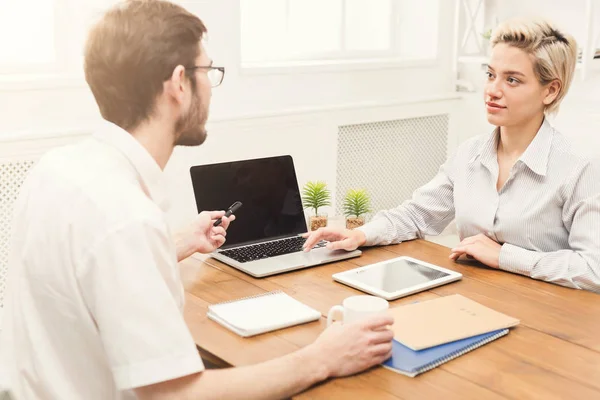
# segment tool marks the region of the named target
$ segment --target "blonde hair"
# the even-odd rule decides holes
[[[512,19],[501,24],[492,32],[491,43],[492,47],[502,43],[519,48],[532,56],[534,73],[540,84],[546,85],[555,80],[560,81],[561,85],[560,92],[551,104],[546,106],[545,112],[551,114],[558,112],[559,106],[569,89],[573,78],[577,59],[577,43],[571,35],[561,32],[551,23],[545,20],[536,20]]]

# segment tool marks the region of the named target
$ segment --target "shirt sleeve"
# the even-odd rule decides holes
[[[436,176],[428,183],[415,191],[411,199],[393,209],[377,212],[372,221],[357,229],[365,232],[367,246],[395,244],[404,241],[418,238],[422,238],[426,235],[439,235],[453,219],[455,214],[453,189],[454,185],[452,173],[454,157],[441,166]]]
[[[588,290],[600,293],[600,167],[597,162],[589,164],[575,177],[568,182],[563,191],[563,195],[566,200],[563,207],[563,222],[569,231],[569,248],[552,252],[539,252],[523,248],[507,243],[502,245],[499,258],[499,268],[568,287]]]
[[[78,274],[83,297],[96,324],[118,390],[125,390],[162,382],[202,371],[204,367],[193,340],[184,320],[175,294],[180,292],[179,302],[183,303],[183,294],[173,245],[166,226],[140,221],[129,222],[110,233],[91,248]]]

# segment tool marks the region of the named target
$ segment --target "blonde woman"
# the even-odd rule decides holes
[[[462,255],[474,258],[492,268],[497,268],[570,287],[600,292],[600,168],[598,162],[577,155],[570,147],[565,137],[551,126],[545,115],[556,113],[571,84],[576,64],[577,48],[575,40],[546,21],[512,20],[496,28],[491,41],[493,48],[487,72],[484,99],[488,121],[497,127],[493,132],[471,139],[462,144],[455,155],[444,164],[435,178],[415,192],[412,198],[395,209],[379,212],[370,223],[356,230],[321,229],[308,237],[304,247],[308,250],[319,240],[326,239],[330,248],[352,250],[360,246],[386,245],[440,233],[455,217],[461,240],[460,244],[451,250],[450,258],[456,260]]]

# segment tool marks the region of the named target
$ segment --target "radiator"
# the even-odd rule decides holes
[[[376,211],[395,207],[411,197],[414,190],[431,180],[446,159],[449,124],[449,114],[436,115],[342,126],[338,127],[338,142],[336,184],[336,214],[341,215],[344,196],[349,189],[366,189],[371,197],[372,209]]]
[[[25,159],[0,162],[0,307],[3,307],[3,302],[6,283],[6,277],[8,269],[8,258],[10,247],[11,227],[12,219],[13,205],[18,195],[20,187],[31,167],[35,164],[35,160]]]

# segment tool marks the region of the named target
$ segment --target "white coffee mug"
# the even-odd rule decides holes
[[[382,315],[386,313],[389,307],[389,303],[384,299],[375,296],[365,295],[347,297],[341,305],[333,306],[329,311],[327,321],[327,326],[330,326],[334,322],[335,314],[340,313],[342,322],[346,324],[355,322],[365,318],[371,317],[377,315]]]

